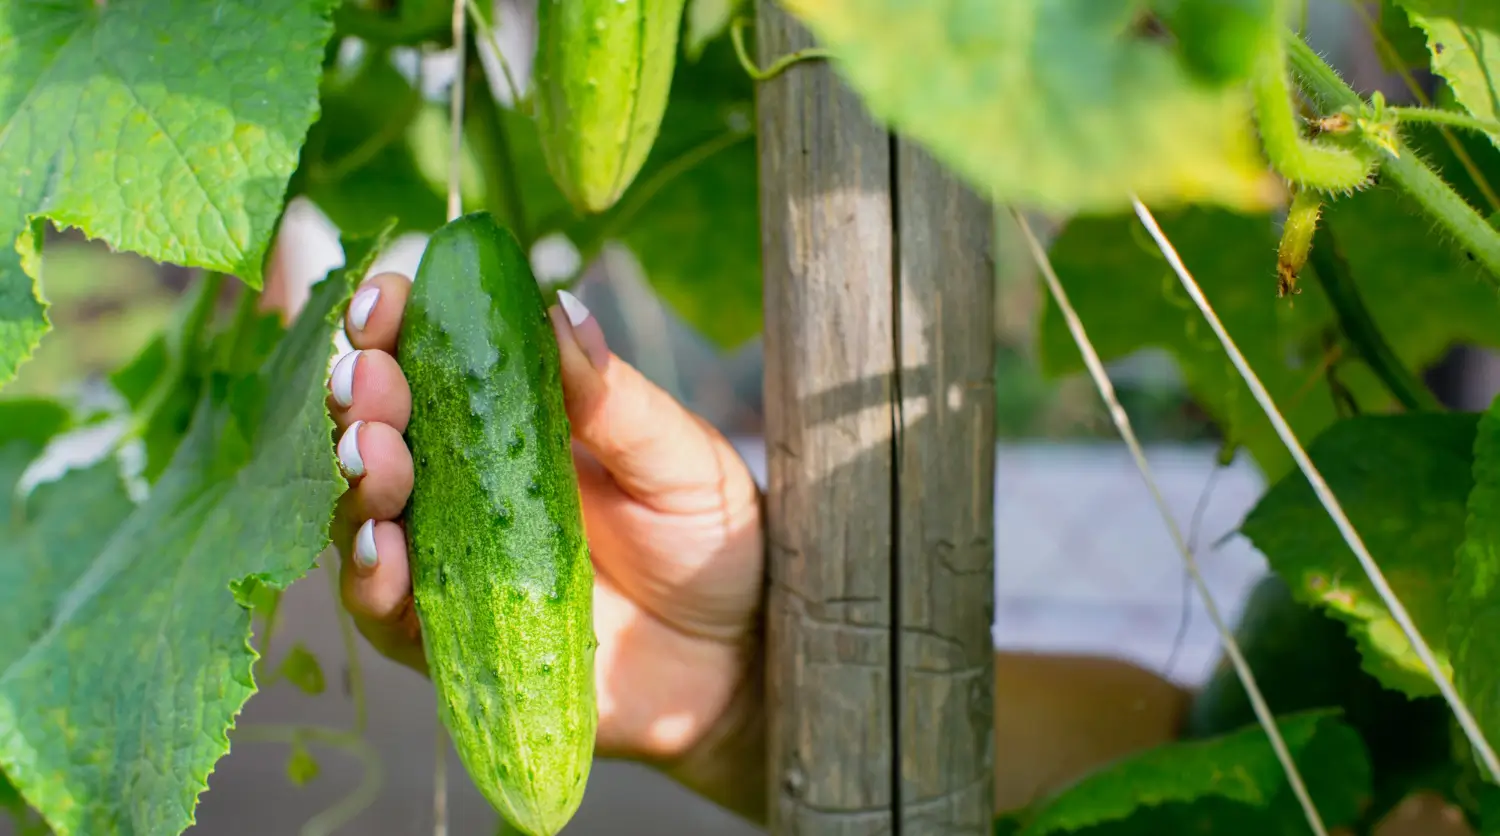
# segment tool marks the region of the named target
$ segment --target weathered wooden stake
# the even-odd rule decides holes
[[[989,834],[993,812],[993,482],[995,465],[992,224],[991,209],[919,150],[880,128],[827,62],[799,64],[759,87],[759,143],[765,297],[766,423],[769,474],[770,597],[768,647],[770,830],[773,834]],[[757,46],[761,65],[813,43],[807,33],[771,0],[758,0]]]

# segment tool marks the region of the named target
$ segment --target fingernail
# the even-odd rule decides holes
[[[590,317],[590,311],[577,297],[565,290],[558,290],[558,297],[571,325],[578,326]]]
[[[352,394],[353,378],[356,364],[361,351],[355,350],[344,356],[336,365],[331,376],[331,389],[335,401],[346,408],[352,405],[353,396]]]
[[[380,287],[370,287],[357,292],[350,304],[350,319],[353,326],[361,330],[365,327],[370,315],[380,296]]]
[[[355,541],[355,560],[357,564],[365,568],[374,568],[378,562],[373,530],[375,522],[372,518],[366,521],[361,527],[357,533]]]
[[[337,445],[337,456],[347,476],[352,477],[358,477],[364,475],[364,467],[358,444],[358,431],[364,421],[355,421],[344,433]]]

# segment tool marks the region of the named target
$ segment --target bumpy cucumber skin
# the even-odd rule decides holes
[[[441,716],[472,779],[486,797],[513,825],[531,836],[553,836],[573,817],[581,801],[592,763],[597,721],[594,681],[593,570],[586,539],[560,380],[559,352],[539,288],[520,244],[486,212],[456,218],[432,234],[415,277],[399,340],[399,361],[412,389],[412,414],[406,434],[417,476],[405,517],[416,609]]]
[[[639,174],[658,135],[667,104],[676,60],[685,0],[543,0],[538,5],[539,42],[535,62],[537,116],[544,156],[555,183],[578,211],[596,215],[612,207]]]

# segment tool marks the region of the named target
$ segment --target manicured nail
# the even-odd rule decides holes
[[[352,477],[358,477],[364,475],[364,466],[358,444],[358,431],[364,422],[356,420],[345,432],[338,443],[337,448],[338,458],[347,476]]]
[[[361,566],[367,568],[374,568],[378,562],[373,530],[375,522],[372,518],[366,521],[361,527],[357,533],[355,541],[355,561]]]
[[[350,319],[354,328],[363,330],[374,307],[378,301],[380,294],[380,287],[370,287],[357,292],[350,304]]]
[[[353,398],[352,390],[355,367],[361,351],[355,350],[344,356],[336,365],[331,376],[331,388],[335,401],[345,408],[351,407]]]
[[[561,304],[568,317],[570,324],[576,327],[585,321],[590,315],[590,311],[577,297],[565,290],[558,290],[558,296]]]

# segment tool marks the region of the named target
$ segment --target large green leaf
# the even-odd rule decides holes
[[[214,764],[228,750],[227,730],[253,690],[249,603],[241,593],[246,578],[281,589],[306,572],[326,543],[334,503],[346,486],[333,457],[324,383],[340,309],[372,256],[368,246],[345,242],[348,271],[337,271],[315,286],[307,305],[268,359],[251,374],[214,373],[204,387],[191,427],[143,505],[129,506],[111,462],[75,473],[33,492],[24,505],[1,517],[0,563],[6,576],[0,584],[0,767],[61,836],[98,833],[177,834],[193,822],[196,801]]]
[[[1044,836],[1063,833],[1152,835],[1187,833],[1242,834],[1295,833],[1308,832],[1305,818],[1263,728],[1252,726],[1212,739],[1161,745],[1088,775],[1031,813],[1018,816],[1016,836]],[[1325,824],[1334,827],[1354,822],[1370,794],[1370,771],[1359,736],[1332,712],[1316,711],[1279,717],[1278,727]]]
[[[1411,23],[1426,33],[1432,69],[1449,82],[1457,101],[1473,115],[1491,121],[1500,121],[1500,4],[1470,0],[1394,0],[1407,9]],[[1500,146],[1500,132],[1490,136]]]
[[[1060,278],[1101,356],[1108,360],[1153,347],[1167,350],[1177,359],[1190,390],[1232,438],[1246,446],[1272,480],[1292,466],[1289,454],[1170,268],[1132,216],[1075,219],[1052,245],[1051,256]],[[1337,416],[1334,394],[1325,372],[1326,338],[1337,335],[1336,318],[1311,266],[1302,273],[1301,292],[1289,302],[1275,298],[1276,225],[1266,216],[1244,216],[1216,210],[1192,209],[1157,217],[1229,333],[1303,442],[1327,428]],[[1431,226],[1412,202],[1392,189],[1373,189],[1330,205],[1323,218],[1338,241],[1370,315],[1402,362],[1418,370],[1440,359],[1455,343],[1500,346],[1500,301],[1472,263],[1430,232]],[[1054,303],[1046,300],[1039,339],[1044,371],[1055,374],[1082,372],[1082,359]],[[1334,366],[1335,381],[1367,411],[1387,409],[1393,399],[1351,346]]]
[[[1365,416],[1340,421],[1308,444],[1308,452],[1398,597],[1443,667],[1443,675],[1451,675],[1448,647],[1448,611],[1456,551],[1463,541],[1467,499],[1474,483],[1472,466],[1477,417],[1471,414],[1416,414]],[[1387,686],[1415,697],[1437,693],[1429,674],[1304,477],[1297,471],[1274,484],[1243,522],[1241,530],[1287,582],[1298,600],[1321,608],[1346,623],[1361,652],[1365,669]]]
[[[38,273],[34,259],[24,265],[20,253],[40,248],[40,225],[27,220],[44,218],[157,260],[227,271],[259,288],[263,259],[280,213],[285,185],[297,163],[298,149],[318,110],[317,87],[325,43],[333,30],[328,16],[337,0],[229,0],[212,4],[185,0],[0,0],[0,386],[9,381],[49,326],[32,278]]]
[[[1468,498],[1465,536],[1458,552],[1448,612],[1448,633],[1456,688],[1472,711],[1487,739],[1500,742],[1500,398],[1478,420],[1473,459],[1473,489]]]
[[[1114,211],[1127,208],[1133,192],[1155,208],[1191,200],[1253,211],[1268,209],[1280,192],[1260,158],[1251,125],[1248,90],[1234,79],[1210,86],[1170,46],[1134,31],[1134,17],[1144,3],[1102,3],[1097,0],[1012,0],[781,0],[836,57],[837,66],[876,117],[918,142],[995,200],[1048,211]]]

